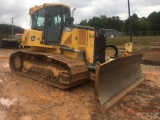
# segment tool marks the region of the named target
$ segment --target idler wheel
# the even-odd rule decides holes
[[[21,69],[23,65],[23,62],[21,57],[17,55],[14,60],[14,64],[16,69]]]
[[[12,55],[11,55],[10,59],[9,63],[10,61],[10,66],[12,70],[21,70],[23,66],[23,57],[19,54],[14,54]]]

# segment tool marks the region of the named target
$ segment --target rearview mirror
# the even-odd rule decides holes
[[[66,17],[66,24],[73,24],[74,18],[72,17]]]

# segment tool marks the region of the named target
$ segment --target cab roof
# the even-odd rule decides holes
[[[63,4],[57,4],[53,3],[55,4],[51,3],[45,3],[45,4],[33,7],[32,7],[29,9],[29,13],[30,15],[34,13],[36,11],[45,7],[50,6],[63,6],[69,8],[70,8],[70,6]]]

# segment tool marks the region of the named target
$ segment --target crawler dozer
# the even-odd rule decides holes
[[[21,44],[24,46],[29,46],[31,49],[24,49],[11,54],[9,62],[11,71],[19,75],[27,77],[58,88],[65,89],[73,87],[86,82],[87,80],[91,80],[95,82],[95,97],[98,101],[101,107],[104,111],[112,105],[141,82],[144,80],[140,67],[140,63],[142,56],[141,54],[132,55],[121,57],[118,56],[118,50],[116,46],[112,45],[106,45],[106,37],[105,33],[92,27],[76,25],[73,24],[74,19],[71,15],[73,11],[70,11],[70,7],[66,5],[62,4],[42,4],[44,5],[37,6],[30,8],[29,13],[31,16],[31,29],[26,29],[24,32]],[[106,61],[106,54],[105,49],[109,47],[115,49],[115,53],[111,61]]]

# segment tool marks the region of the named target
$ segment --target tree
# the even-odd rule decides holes
[[[147,18],[143,17],[139,19],[140,21],[140,32],[141,30],[140,35],[144,36],[148,34],[147,33],[149,30],[149,21],[148,23]]]
[[[101,19],[98,17],[94,17],[91,19],[89,19],[88,23],[88,27],[89,26],[97,28],[101,28]]]
[[[149,23],[149,27],[151,31],[159,31],[160,29],[160,12],[152,12],[148,17],[147,19]]]
[[[141,35],[145,35],[149,34],[146,32],[151,31],[155,31],[153,35],[156,35],[156,31],[160,31],[160,11],[158,12],[152,12],[146,19],[145,17],[139,18],[135,13],[130,17],[131,21],[131,25],[132,35],[137,36]],[[129,25],[130,27],[129,19],[127,19],[124,21],[120,20],[119,16],[107,17],[104,15],[99,16],[101,17],[93,17],[93,18],[88,20],[88,23],[86,19],[81,21],[80,24],[81,25],[89,26],[97,28],[114,29],[118,31],[125,32],[128,36],[129,30]]]
[[[11,34],[12,30],[11,27],[12,29],[12,25],[4,24],[0,24],[0,33],[5,34]],[[17,33],[23,33],[24,31],[24,29],[20,27],[14,25],[13,27],[14,29],[14,34]]]
[[[102,15],[100,16],[101,22],[100,28],[107,28],[108,24],[108,18],[104,15]]]
[[[108,29],[116,29],[114,30],[122,31],[122,30],[124,23],[122,20],[120,20],[119,16],[112,16],[114,17],[110,17],[108,21],[108,27],[107,25]]]
[[[140,20],[137,15],[137,14],[134,13],[130,18],[131,22],[131,31],[135,31],[131,33],[133,34],[131,35],[139,35],[135,32],[140,31]],[[125,31],[127,35],[129,32],[129,25],[130,27],[129,23],[130,25],[129,19],[129,17],[126,21],[125,19],[124,31]]]
[[[119,16],[115,16],[108,18],[104,15],[99,16],[101,17],[94,17],[91,19],[89,19],[88,24],[86,19],[81,21],[80,24],[80,25],[84,25],[87,26],[85,25],[97,28],[113,29],[120,31],[122,31],[122,30],[124,22],[121,20],[120,20]]]
[[[88,24],[87,20],[85,19],[86,20],[82,20],[80,23],[80,25],[87,26]]]

